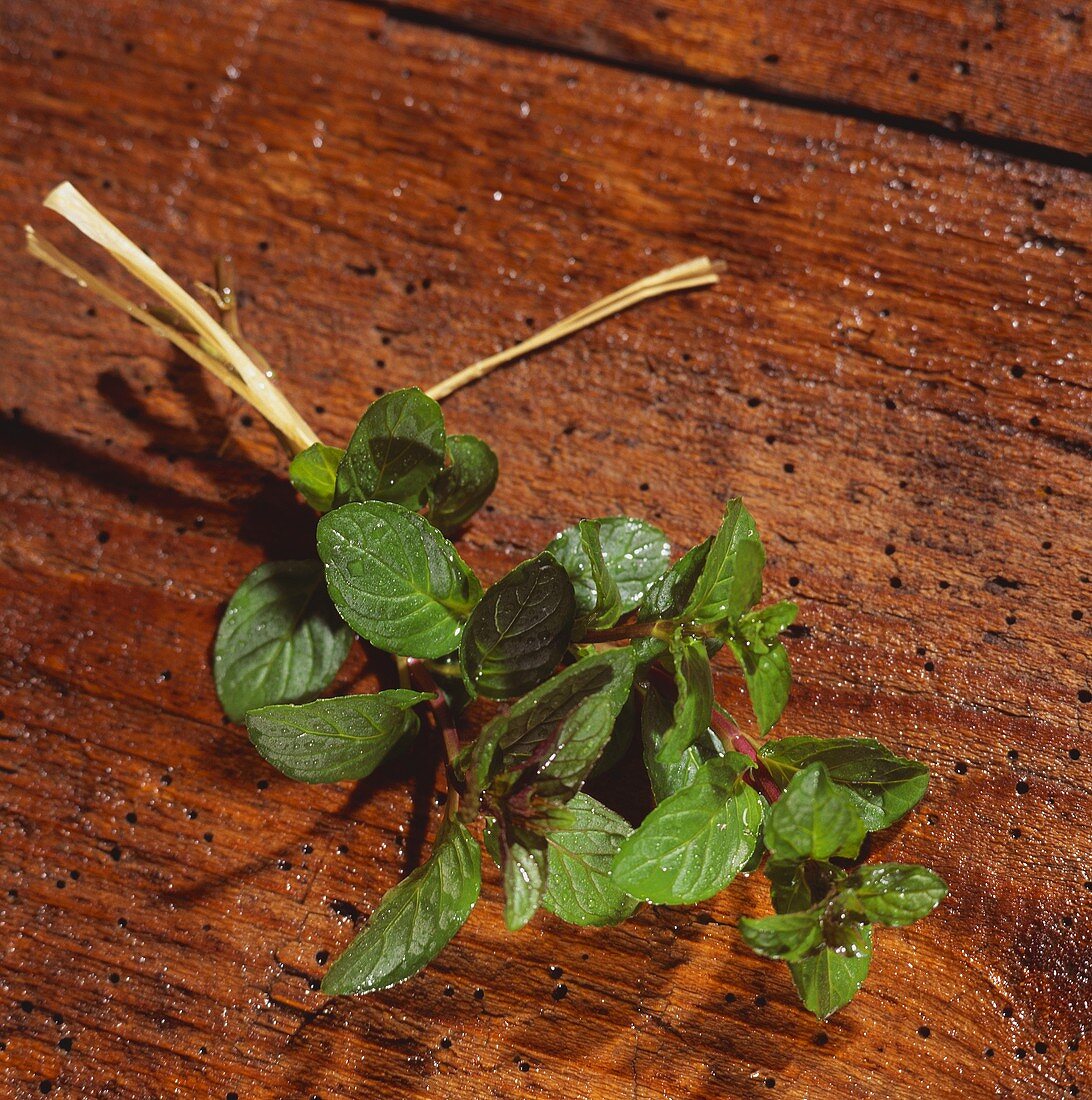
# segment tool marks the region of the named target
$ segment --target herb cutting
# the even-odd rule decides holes
[[[313,559],[262,564],[243,581],[227,607],[215,641],[213,673],[224,712],[245,727],[260,756],[291,778],[312,784],[359,780],[428,727],[444,749],[448,796],[429,857],[382,898],[366,926],[331,966],[321,988],[331,994],[365,994],[404,981],[429,963],[464,923],[481,894],[482,846],[501,870],[506,926],[517,931],[543,909],[572,924],[600,926],[626,921],[641,904],[689,905],[714,897],[739,874],[762,870],[769,882],[773,915],[739,918],[739,934],[756,953],[786,962],[805,1007],[823,1019],[851,1000],[869,971],[875,925],[901,927],[929,914],[947,894],[943,880],[921,865],[861,862],[867,836],[891,827],[922,799],[929,779],[925,765],[897,757],[873,739],[771,736],[788,700],[791,678],[784,636],[798,612],[791,602],[763,603],[765,554],[755,521],[741,499],[728,500],[716,532],[675,559],[665,533],[643,519],[624,516],[582,519],[486,589],[452,542],[486,501],[498,480],[498,459],[485,440],[447,433],[439,400],[504,363],[656,295],[715,284],[716,266],[701,258],[639,281],[426,391],[412,387],[385,394],[367,408],[344,448],[323,443],[273,382],[266,363],[241,337],[232,280],[225,267],[211,291],[221,324],[72,187],[62,183],[45,203],[105,249],[160,299],[154,306],[139,306],[28,228],[31,254],[124,310],[200,363],[264,416],[287,448],[291,483],[319,515]],[[608,773],[631,750],[642,756],[653,809],[635,826],[583,790],[589,775]],[[322,699],[356,639],[394,656],[400,684],[372,693]],[[712,659],[723,651],[741,671],[754,719],[750,733],[715,701]],[[463,736],[461,717],[482,700],[496,712],[475,737]]]

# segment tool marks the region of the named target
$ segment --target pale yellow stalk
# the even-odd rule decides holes
[[[245,398],[300,452],[319,440],[317,435],[267,376],[254,363],[225,329],[219,324],[176,282],[161,269],[123,233],[97,210],[72,184],[66,181],[50,192],[44,203],[105,249],[141,282],[160,297],[202,336],[245,385]]]
[[[717,266],[704,256],[648,276],[594,302],[514,346],[478,361],[426,390],[427,395],[439,400],[517,358],[563,338],[650,298],[677,291],[711,285],[718,283]]]

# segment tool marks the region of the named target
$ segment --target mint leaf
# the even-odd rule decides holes
[[[353,434],[337,472],[335,503],[340,504],[382,500],[416,509],[421,506],[425,489],[441,470],[445,455],[445,434],[443,416],[438,404],[416,387],[391,391],[373,402],[364,413]]]
[[[721,526],[705,558],[704,564],[682,616],[690,621],[716,623],[735,620],[756,603],[761,594],[765,554],[753,519],[739,498],[734,498],[727,503]]]
[[[504,749],[504,768],[511,771],[533,770],[533,781],[537,792],[545,796],[568,797],[576,792],[597,761],[611,735],[616,720],[630,693],[635,667],[629,648],[620,648],[585,657],[520,699],[505,717],[500,743]]]
[[[797,962],[823,943],[820,913],[813,911],[780,914],[759,919],[740,918],[739,927],[742,938],[757,953],[763,956]]]
[[[441,657],[458,647],[465,618],[481,597],[481,586],[453,547],[426,519],[394,504],[372,501],[345,505],[324,516],[318,523],[318,552],[324,564],[327,587],[338,612],[358,635],[380,648],[400,655],[427,658]]]
[[[572,823],[564,829],[555,829],[547,833],[548,871],[542,905],[561,919],[573,924],[599,926],[616,924],[630,916],[638,905],[637,901],[619,889],[611,877],[612,863],[621,843],[633,831],[624,819],[590,796],[579,791],[565,806],[572,816]]]
[[[601,543],[598,524],[584,520],[578,526],[583,554],[589,565],[589,575],[595,594],[594,604],[581,618],[581,629],[610,627],[616,623],[623,613],[621,598],[617,584],[607,566]]]
[[[468,685],[482,695],[497,699],[509,698],[527,691],[547,678],[557,666],[569,645],[575,613],[573,587],[566,573],[550,554],[544,553],[519,565],[489,589],[469,618],[460,647],[461,662]]]
[[[618,589],[622,614],[635,609],[644,597],[649,587],[663,572],[669,561],[670,545],[661,529],[642,520],[624,516],[614,516],[584,522],[596,526],[607,572]],[[578,611],[587,615],[596,604],[596,590],[590,572],[590,560],[583,546],[578,524],[559,533],[547,548],[568,572],[575,589]]]
[[[677,695],[673,710],[672,724],[663,737],[659,752],[660,762],[676,762],[685,749],[696,741],[709,727],[713,701],[712,674],[708,654],[703,641],[699,638],[676,635],[670,644]]]
[[[846,881],[847,904],[858,909],[868,921],[895,927],[902,927],[926,916],[936,908],[947,894],[947,886],[938,875],[923,866],[895,863],[883,863],[860,867]]]
[[[864,926],[863,953],[858,957],[842,955],[827,947],[799,961],[790,963],[789,967],[798,992],[806,1008],[822,1020],[827,1018],[850,1001],[859,989],[867,975],[871,959],[871,937],[868,926]]]
[[[765,821],[765,843],[772,857],[779,861],[826,860],[832,857],[852,858],[857,855],[865,834],[865,827],[848,793],[832,782],[823,763],[814,763],[796,774],[785,789],[780,799],[771,806]]]
[[[689,550],[669,569],[653,582],[645,596],[638,611],[638,622],[679,619],[687,607],[715,537],[710,535],[705,541]]]
[[[771,900],[777,913],[786,913],[806,909],[828,897],[832,890],[846,879],[846,871],[827,861],[810,860],[802,861],[780,861],[771,856],[765,866],[765,873],[770,883]]]
[[[599,757],[589,775],[596,776],[607,772],[621,761],[626,754],[640,728],[641,712],[636,693],[631,691],[615,720],[610,736]]]
[[[870,832],[888,827],[907,813],[924,796],[928,783],[928,768],[922,764],[896,756],[874,739],[860,738],[788,737],[769,742],[760,750],[760,758],[777,784],[784,787],[799,770],[815,762],[823,762],[832,780],[847,789],[861,817]]]
[[[296,702],[314,697],[330,683],[346,658],[353,635],[338,618],[323,588],[321,565],[311,561],[289,561],[263,564],[250,573],[233,595],[219,626],[214,647],[213,671],[217,693],[228,718],[240,722],[250,709],[286,702]]]
[[[312,783],[325,783],[359,779],[369,775],[401,737],[417,732],[419,723],[412,707],[431,698],[428,694],[395,688],[370,695],[356,695],[320,700],[302,705],[277,705],[250,711],[245,717],[251,741],[264,759],[290,778]]]
[[[527,924],[539,907],[547,883],[547,863],[546,842],[543,837],[522,829],[514,830],[502,829],[500,834],[501,842],[501,862],[505,900],[505,921],[509,931],[515,931]]]
[[[659,803],[682,789],[690,786],[703,762],[703,758],[697,746],[690,744],[676,761],[662,761],[661,754],[664,738],[673,726],[672,708],[655,689],[650,687],[646,693],[642,716],[642,739],[643,759],[650,781],[654,802]]]
[[[449,462],[434,479],[428,489],[430,522],[447,533],[463,524],[480,509],[494,489],[498,478],[498,463],[496,455],[485,442],[471,435],[454,435],[447,438],[447,453]]]
[[[867,953],[870,947],[871,926],[864,920],[862,914],[858,910],[847,908],[848,894],[839,894],[829,900],[822,910],[821,930],[823,940],[826,946],[842,956],[860,957]]]
[[[777,636],[794,622],[798,613],[798,606],[790,601],[781,601],[761,609],[744,614],[739,621],[739,631],[742,636],[770,644],[775,640]]]
[[[781,642],[775,642],[771,645],[753,643],[735,636],[728,636],[728,644],[743,672],[752,709],[762,733],[767,733],[778,721],[788,700],[791,684],[791,675],[787,650]]]
[[[288,469],[291,483],[310,505],[322,514],[333,508],[337,470],[345,452],[340,448],[329,446],[316,442],[293,458]]]
[[[658,904],[689,904],[711,897],[725,887],[748,860],[755,847],[763,816],[759,795],[743,781],[743,773],[752,765],[749,759],[734,752],[701,765],[692,784],[661,802],[622,844],[613,866],[614,883],[632,896]]]
[[[328,970],[321,987],[326,994],[361,994],[383,989],[409,978],[433,959],[465,922],[481,891],[481,861],[479,845],[460,822],[445,818],[428,861],[386,893],[365,928]]]

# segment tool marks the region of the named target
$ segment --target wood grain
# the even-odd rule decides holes
[[[4,744],[0,1080],[10,1096],[55,1095],[734,1097],[1065,1096],[1090,1084],[1084,1039],[1092,994],[1090,787],[1092,501],[1087,282],[1092,210],[1084,174],[950,142],[416,26],[346,2],[194,4],[47,1],[4,9],[0,74],[10,98],[0,136],[0,242],[8,253],[0,380],[0,683]],[[821,1026],[801,1011],[784,970],[751,957],[734,931],[735,916],[767,909],[760,876],[693,910],[646,910],[620,929],[576,932],[541,914],[517,939],[504,932],[495,873],[467,927],[423,976],[371,999],[332,1001],[315,991],[325,963],[428,841],[435,758],[401,760],[364,784],[310,788],[275,775],[220,716],[207,665],[217,618],[237,582],[262,559],[308,553],[313,520],[286,487],[276,444],[246,413],[157,342],[18,253],[21,223],[32,219],[99,271],[99,260],[35,204],[60,177],[72,178],[178,276],[207,279],[213,252],[232,248],[247,292],[243,321],[324,439],[341,442],[374,392],[441,376],[645,272],[705,251],[727,263],[718,289],[644,307],[462,392],[445,404],[451,426],[488,437],[502,458],[499,490],[462,542],[468,561],[491,580],[581,515],[631,511],[661,522],[680,549],[706,534],[730,492],[746,495],[770,549],[770,595],[797,598],[804,628],[792,644],[796,683],[785,732],[873,735],[936,769],[928,800],[878,850],[936,866],[953,888],[941,914],[905,932],[882,935],[867,988],[848,1010]],[[340,686],[389,679],[386,661],[357,653]],[[717,690],[731,704],[737,689],[722,662]]]
[[[924,122],[985,138],[1034,143],[1086,157],[1092,152],[1092,52],[1086,2],[947,0],[860,0],[851,4],[812,0],[759,4],[722,3],[709,0],[556,0],[546,5],[509,0],[416,0],[386,5],[397,18],[438,20],[444,25],[522,43],[538,44],[765,98],[774,97],[824,110],[893,116],[910,126]]]

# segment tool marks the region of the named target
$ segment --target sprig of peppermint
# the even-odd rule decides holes
[[[691,905],[719,894],[742,871],[765,867],[774,915],[740,919],[740,935],[758,954],[786,961],[805,1006],[823,1018],[851,999],[869,970],[875,924],[900,927],[931,912],[946,894],[942,880],[922,866],[859,863],[864,838],[903,817],[926,792],[927,770],[867,739],[767,738],[787,703],[791,679],[783,632],[797,615],[792,603],[761,604],[765,555],[753,517],[739,498],[728,501],[718,531],[672,564],[668,539],[655,525],[623,515],[580,521],[486,590],[449,540],[485,501],[497,480],[497,461],[486,444],[470,436],[446,437],[440,406],[416,388],[383,395],[366,411],[344,452],[317,443],[296,456],[289,472],[294,485],[319,512],[316,561],[264,564],[245,580],[230,604],[217,639],[214,668],[221,701],[230,717],[245,714],[252,741],[266,760],[292,778],[325,783],[367,776],[398,743],[418,735],[420,711],[443,737],[450,796],[429,860],[385,895],[370,922],[331,968],[322,987],[329,993],[366,993],[408,978],[438,953],[467,917],[481,889],[477,834],[502,872],[507,925],[518,930],[542,907],[571,923],[600,926],[625,920],[642,904]],[[637,729],[655,808],[635,827],[582,791],[586,777]],[[419,690],[391,689],[372,695],[319,699],[346,654],[346,631],[398,657]],[[711,659],[723,648],[737,663],[749,693],[757,734],[748,737],[715,706]],[[479,696],[510,704],[472,740],[458,737],[457,718]]]
[[[287,776],[310,784],[357,780],[371,773],[394,749],[421,736],[422,717],[444,745],[448,799],[429,858],[384,896],[367,925],[329,969],[321,988],[331,994],[365,994],[409,979],[437,955],[465,922],[481,892],[481,842],[502,873],[507,925],[518,930],[542,908],[575,925],[611,925],[625,920],[642,904],[692,904],[719,894],[738,874],[762,867],[769,882],[773,915],[739,918],[740,936],[760,955],[785,961],[805,1006],[822,1019],[849,1002],[868,973],[876,926],[902,927],[931,913],[947,893],[942,879],[923,866],[860,861],[864,840],[908,814],[927,790],[928,769],[864,738],[769,737],[785,708],[792,680],[783,635],[798,611],[789,601],[761,605],[765,553],[753,518],[739,498],[728,501],[718,530],[674,561],[664,532],[643,520],[622,516],[582,520],[486,590],[450,541],[484,503],[497,483],[498,460],[486,443],[470,435],[448,436],[437,400],[513,358],[656,294],[716,283],[715,266],[703,258],[640,280],[507,351],[480,361],[430,390],[398,389],[368,406],[345,449],[324,445],[272,382],[264,361],[242,341],[230,279],[217,277],[221,326],[68,183],[53,190],[45,203],[106,249],[163,302],[140,307],[28,229],[31,253],[167,338],[263,413],[290,453],[290,481],[319,515],[314,559],[262,564],[242,582],[229,604],[216,637],[213,676],[227,717],[244,721],[258,753]],[[582,790],[589,775],[610,771],[638,740],[654,808],[636,827]],[[375,693],[320,699],[339,672],[354,638],[395,655],[403,683]],[[715,702],[711,659],[724,648],[742,672],[758,732],[748,736]],[[461,738],[458,718],[480,696],[505,705],[475,738]]]

